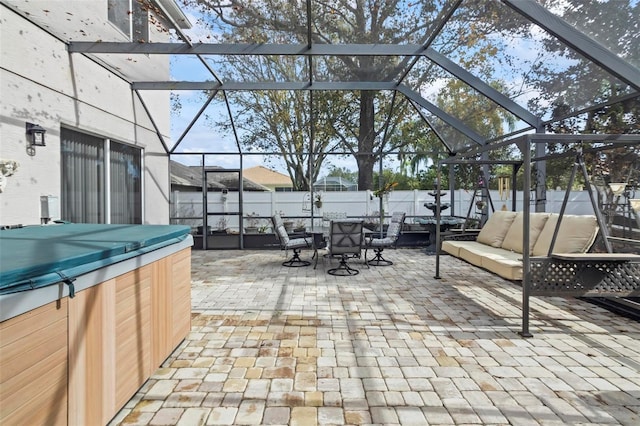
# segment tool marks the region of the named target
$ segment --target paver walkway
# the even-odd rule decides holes
[[[244,425],[267,424],[312,425],[375,424],[385,425],[470,424],[558,425],[573,424],[640,424],[640,324],[574,298],[531,298],[531,328],[534,338],[521,339],[521,291],[518,286],[446,255],[442,259],[440,281],[433,278],[435,258],[415,249],[399,249],[384,255],[395,262],[391,267],[367,267],[355,264],[362,272],[354,277],[334,277],[324,272],[329,266],[283,268],[283,251],[194,251],[192,265],[192,333],[111,422],[115,425]]]

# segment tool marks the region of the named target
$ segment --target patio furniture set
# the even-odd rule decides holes
[[[292,257],[282,263],[285,267],[301,267],[311,265],[311,261],[301,259],[300,254],[303,249],[313,249],[314,270],[317,266],[318,260],[321,255],[318,251],[326,249],[325,258],[339,260],[339,265],[326,271],[331,275],[344,276],[351,276],[356,275],[360,272],[349,263],[349,259],[363,259],[366,266],[392,266],[393,262],[381,256],[385,248],[396,248],[397,242],[400,235],[405,216],[405,212],[394,213],[386,232],[373,232],[364,227],[364,221],[344,218],[330,220],[328,226],[321,232],[306,233],[298,235],[288,233],[280,216],[276,213],[272,218],[273,226],[281,247],[286,253],[289,249],[293,251]],[[374,258],[368,259],[367,254],[370,249],[375,253]]]
[[[594,253],[594,244],[600,230],[596,215],[563,215],[539,212],[530,214],[529,239],[531,295],[570,295],[577,296],[589,294],[623,296],[637,294],[640,284],[640,255],[624,253]],[[524,236],[522,212],[498,211],[493,214],[479,233],[450,235],[444,236],[440,250],[512,281],[522,281],[524,276],[523,259]]]

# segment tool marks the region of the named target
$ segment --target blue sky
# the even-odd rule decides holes
[[[510,61],[500,54],[495,55],[493,64],[492,78],[502,80],[511,91],[521,93],[514,101],[527,109],[527,101],[538,96],[539,92],[531,83],[536,79],[530,80],[524,73],[528,70],[533,70],[533,64],[541,62],[560,70],[568,68],[573,62],[556,54],[543,52],[541,57],[541,39],[547,34],[542,30],[533,28],[532,34],[528,36],[504,38],[499,34],[494,35],[496,44],[502,46],[504,52],[512,57]],[[238,152],[233,135],[219,133],[212,125],[212,120],[227,120],[228,114],[223,102],[215,102],[205,111],[212,119],[205,121],[204,116],[196,123],[180,146],[179,152],[219,151]],[[182,109],[179,114],[172,114],[171,138],[175,143],[206,100],[203,92],[191,92],[181,91]],[[172,58],[172,79],[180,81],[192,81],[213,80],[213,77],[197,58],[190,56],[177,55]],[[184,10],[194,27],[186,32],[194,42],[210,40],[210,30],[199,24],[198,15],[189,10]],[[437,91],[446,83],[444,78],[440,81],[432,82],[425,88],[418,88],[424,97],[435,103]],[[282,164],[265,164],[265,160],[258,156],[245,156],[243,165],[245,168],[260,164],[266,165],[284,173]],[[216,156],[215,162],[218,166],[235,168],[239,166],[236,156]],[[354,168],[353,162],[334,158],[333,161],[337,166]],[[456,52],[449,57],[457,63],[461,58],[456,54],[463,52]],[[550,105],[543,105],[547,112],[551,110]],[[587,92],[593,92],[592,88],[583,88]],[[575,105],[581,107],[587,105]]]

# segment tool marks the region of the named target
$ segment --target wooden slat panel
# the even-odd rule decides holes
[[[62,303],[59,310],[55,302],[53,302],[35,309],[3,322],[0,331],[0,346],[6,346],[14,342],[51,324],[53,318],[59,319],[66,318],[67,314],[66,299],[62,299],[65,300],[63,307]]]
[[[173,265],[172,270],[172,281],[173,331],[171,351],[187,336],[191,328],[191,249],[187,248],[173,255],[172,260]]]
[[[171,290],[171,268],[172,264],[170,256],[154,263],[152,295],[152,301],[153,335],[152,339],[153,365],[155,369],[170,355],[173,329],[172,317]]]
[[[14,393],[2,401],[1,406],[0,423],[4,426],[15,425],[19,426],[44,424],[49,425],[67,425],[67,352],[66,347],[57,351],[32,368],[39,370],[40,374],[30,378],[28,385],[2,384],[2,388],[9,387],[14,388]],[[11,409],[19,404],[18,408],[14,410]]]
[[[67,424],[67,299],[60,300],[60,306],[53,302],[19,316],[0,323],[0,407],[0,424],[5,425],[44,424]]]
[[[2,366],[0,369],[0,382],[4,383],[27,370],[33,365],[40,361],[42,357],[49,355],[42,351],[48,348],[54,348],[58,350],[66,340],[66,318],[51,319],[53,320],[35,332],[27,334],[21,339],[0,347],[0,354],[2,361]],[[5,337],[2,334],[0,341]],[[14,325],[9,328],[15,328]]]
[[[111,280],[77,293],[75,298],[69,302],[69,336],[70,342],[69,365],[69,425],[106,424],[117,411],[115,400],[115,381],[113,377],[113,368],[115,364],[115,338],[113,325],[115,313],[115,280]]]
[[[153,265],[147,265],[116,278],[116,319],[115,328],[117,353],[116,354],[116,406],[123,406],[152,373],[151,362],[151,288]]]

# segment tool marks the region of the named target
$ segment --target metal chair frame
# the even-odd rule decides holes
[[[331,221],[330,227],[329,244],[329,249],[328,253],[330,257],[339,257],[340,261],[338,267],[330,269],[327,272],[332,275],[339,276],[351,276],[359,274],[359,270],[348,265],[348,258],[361,258],[362,250],[364,243],[364,220],[357,221],[339,220],[337,221]]]
[[[300,258],[300,253],[303,248],[312,248],[312,237],[304,237],[291,239],[288,234],[285,228],[281,217],[276,213],[272,218],[273,225],[275,234],[280,244],[282,250],[284,250],[286,256],[289,249],[293,250],[293,255],[291,259],[284,261],[281,265],[288,267],[296,267],[309,266],[311,262]]]
[[[365,260],[367,265],[378,266],[389,266],[393,264],[393,262],[384,258],[381,254],[385,248],[396,248],[399,237],[401,233],[406,213],[402,212],[395,212],[392,216],[390,225],[384,238],[368,238],[365,242]],[[372,249],[375,253],[374,257],[370,260],[367,259],[367,253],[368,249]]]

